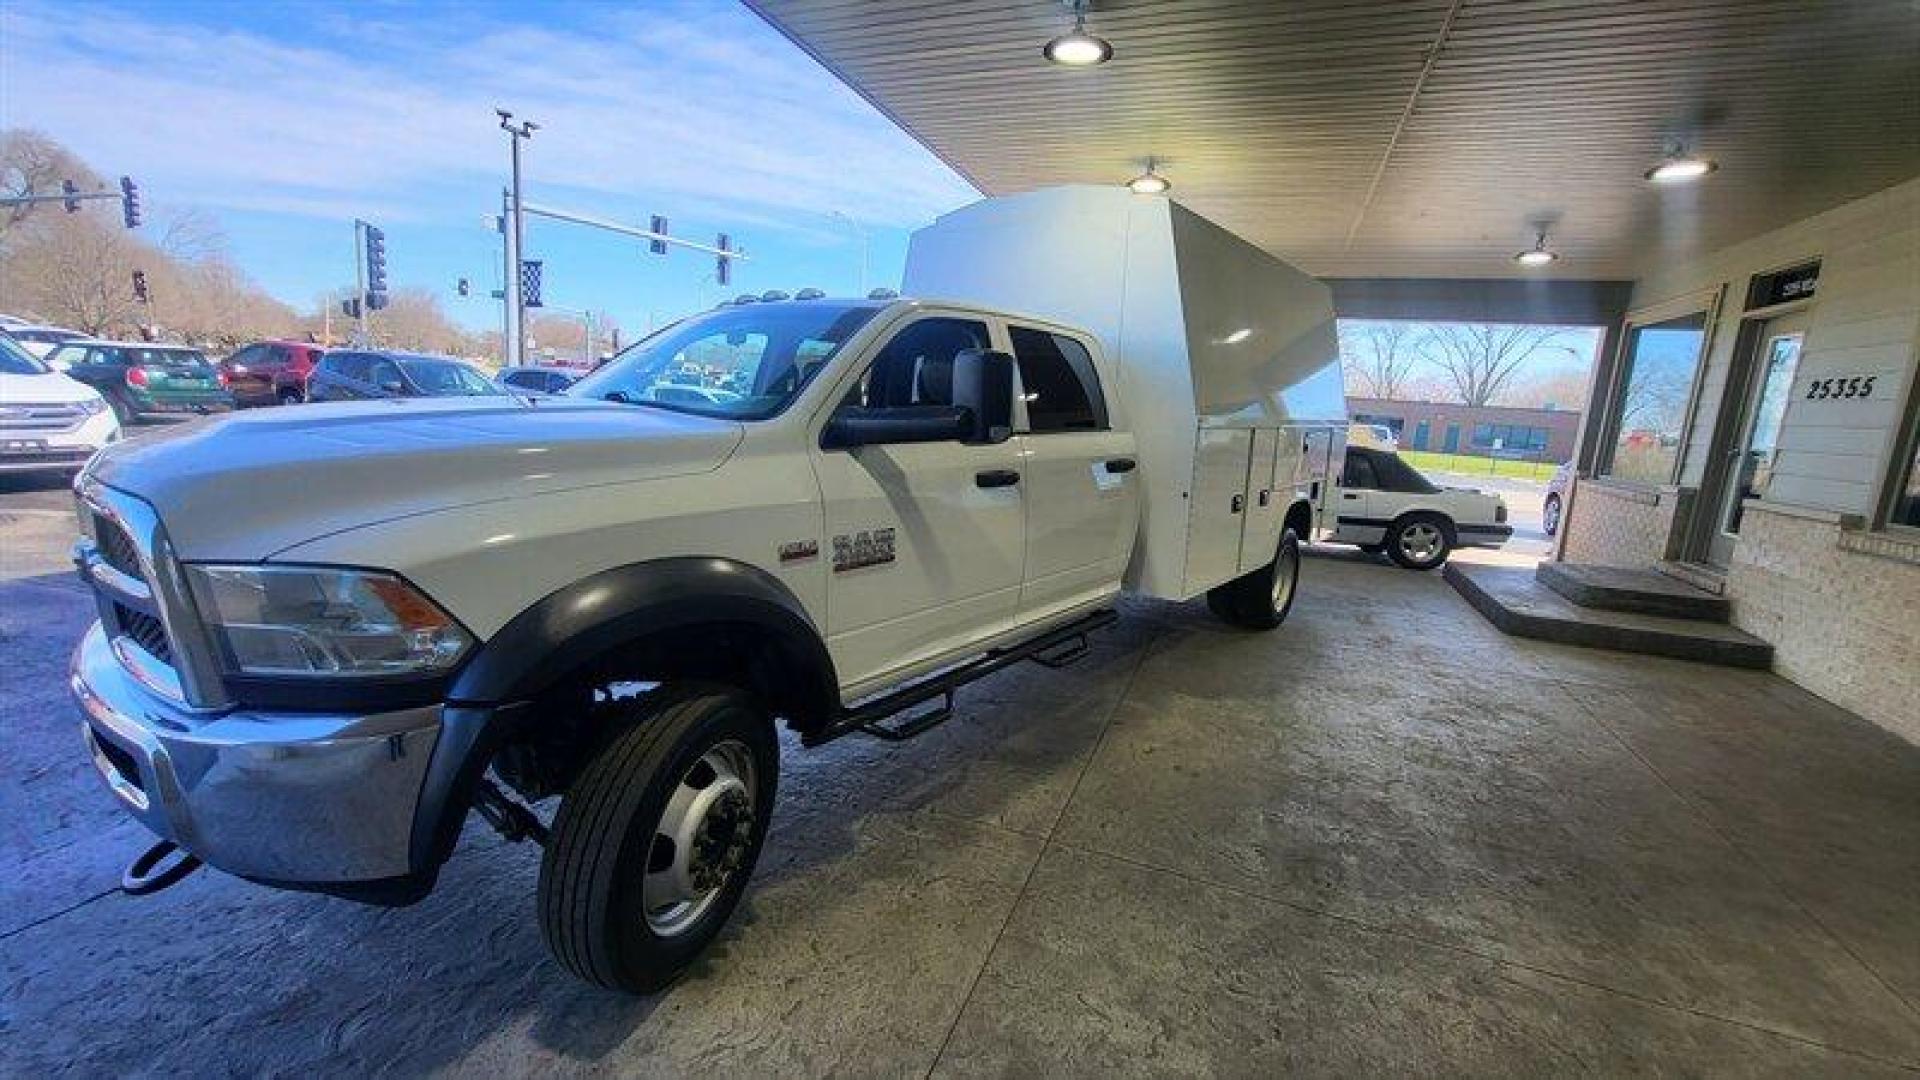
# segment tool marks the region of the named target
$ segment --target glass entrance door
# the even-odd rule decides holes
[[[1766,495],[1777,458],[1779,434],[1800,358],[1803,336],[1793,316],[1770,323],[1762,337],[1748,384],[1740,436],[1728,450],[1729,460],[1721,498],[1717,529],[1710,542],[1710,561],[1717,566],[1729,565],[1740,528],[1745,499]]]

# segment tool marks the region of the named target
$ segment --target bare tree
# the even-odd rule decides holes
[[[10,129],[0,132],[0,190],[15,196],[59,194],[64,180],[70,180],[83,189],[97,188],[104,183],[101,178],[62,146],[41,132],[25,129]],[[10,207],[0,219],[0,236],[32,217],[43,217],[64,212],[58,204],[41,203]]]
[[[1462,403],[1475,407],[1489,405],[1510,381],[1518,369],[1559,331],[1555,327],[1470,323],[1450,323],[1435,325],[1424,339],[1433,361],[1449,378]]]
[[[1397,399],[1405,388],[1419,357],[1419,324],[1389,320],[1344,323],[1340,327],[1340,353],[1349,384],[1364,387],[1369,396],[1382,399]]]

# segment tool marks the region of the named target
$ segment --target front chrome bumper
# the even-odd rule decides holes
[[[286,885],[321,885],[390,879],[408,874],[414,821],[432,754],[441,732],[442,707],[432,706],[371,715],[272,714],[244,711],[202,712],[172,702],[142,686],[121,664],[98,622],[84,636],[73,657],[70,684],[84,714],[84,738],[93,761],[114,794],[149,829],[218,868],[244,877]]]

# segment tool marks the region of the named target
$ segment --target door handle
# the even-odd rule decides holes
[[[1020,478],[1018,471],[1003,469],[977,471],[975,478],[976,486],[987,489],[1013,486],[1019,484]]]
[[[1271,489],[1262,489],[1258,494],[1258,505],[1261,507],[1266,507],[1270,504],[1271,496]]]
[[[1232,497],[1230,505],[1230,513],[1237,514],[1241,513],[1244,507],[1244,496],[1237,494]]]
[[[1105,470],[1111,474],[1119,474],[1132,471],[1137,465],[1133,458],[1117,458],[1108,460],[1104,464]]]
[[[1343,492],[1341,496],[1343,500],[1357,500],[1361,497],[1358,493]]]

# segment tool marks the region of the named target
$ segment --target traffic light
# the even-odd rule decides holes
[[[716,246],[720,249],[721,254],[716,257],[716,281],[718,285],[724,287],[729,285],[731,280],[731,259],[727,253],[731,251],[729,235],[724,233],[719,235]]]
[[[65,197],[63,203],[64,209],[69,213],[74,213],[80,211],[80,202],[78,198],[79,190],[77,184],[70,180],[62,180],[62,192]]]
[[[341,302],[341,309],[347,317],[356,319],[360,317],[361,309],[361,300],[357,297],[351,297]]]
[[[383,230],[369,224],[365,229],[367,290],[366,303],[369,310],[381,310],[387,306],[387,259]]]
[[[130,177],[123,176],[120,181],[123,205],[123,215],[125,226],[130,229],[138,227],[141,223],[141,210],[137,185]]]
[[[469,279],[462,277],[457,279],[456,289],[457,295],[464,298],[470,296],[471,290]]]
[[[649,240],[649,249],[652,254],[663,255],[667,253],[668,246],[664,238],[669,234],[669,223],[666,217],[654,214],[651,218],[650,231],[657,234],[656,238]]]
[[[134,269],[131,273],[133,295],[136,301],[143,304],[150,303],[150,293],[147,278],[143,270]]]

